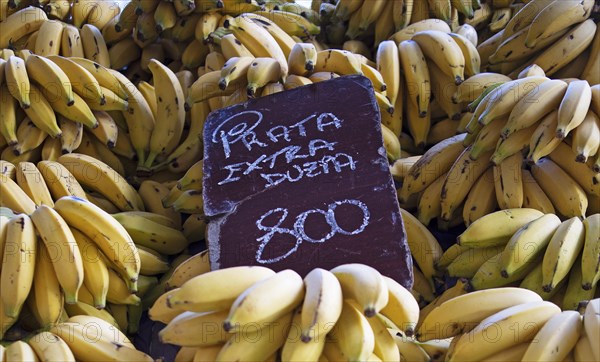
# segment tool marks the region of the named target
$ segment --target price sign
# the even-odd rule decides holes
[[[319,83],[257,99],[212,113],[207,119],[204,132],[204,211],[210,221],[208,225],[208,242],[211,265],[214,269],[238,265],[263,265],[276,270],[291,268],[303,275],[316,267],[329,269],[341,264],[355,262],[370,265],[408,287],[412,286],[412,266],[394,186],[390,173],[382,140],[379,113],[370,81],[362,76],[350,76]]]

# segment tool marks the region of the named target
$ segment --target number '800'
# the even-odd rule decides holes
[[[278,262],[286,258],[298,250],[303,241],[314,243],[323,243],[330,239],[336,234],[349,235],[355,235],[360,233],[365,229],[369,222],[370,214],[366,204],[358,200],[349,199],[329,203],[326,210],[320,209],[310,209],[296,216],[293,228],[285,228],[280,226],[286,219],[289,212],[287,208],[278,208],[272,209],[263,214],[256,222],[257,229],[267,232],[256,240],[260,243],[256,255],[256,261],[263,264],[269,264]],[[353,230],[346,230],[341,227],[336,220],[336,211],[339,205],[350,205],[359,209],[362,214],[362,224]],[[265,248],[273,239],[278,234],[285,234],[289,235],[295,239],[295,244],[285,254],[271,258],[264,258],[263,253]],[[326,235],[319,239],[308,236],[305,230],[305,225],[307,218],[312,214],[318,214],[322,215],[330,229]],[[263,225],[263,220],[272,215],[279,215],[278,221],[272,226]]]

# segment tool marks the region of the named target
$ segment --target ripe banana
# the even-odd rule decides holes
[[[15,56],[11,56],[6,60],[5,71],[5,80],[8,91],[19,103],[23,109],[29,108],[31,104],[30,95],[30,80],[26,68],[26,64],[24,60]]]
[[[75,358],[71,350],[64,340],[52,333],[47,331],[43,331],[30,338],[27,342],[39,358],[43,360],[52,360],[70,362],[75,362]]]
[[[400,70],[400,57],[398,47],[396,42],[388,40],[379,43],[376,54],[376,68],[380,73],[386,85],[386,95],[389,99],[391,104],[395,104],[397,99],[402,96],[402,88]]]
[[[140,267],[140,260],[134,244],[129,235],[126,231],[114,218],[92,203],[74,196],[65,196],[55,202],[55,209],[67,222],[72,227],[76,228],[93,240],[106,257],[123,276],[133,286],[137,280]],[[87,220],[95,220],[95,223],[88,223]]]
[[[589,157],[597,154],[600,147],[600,120],[596,114],[589,109],[582,123],[578,127],[573,130],[572,149],[576,155],[575,161],[582,163],[585,163]]]
[[[501,210],[484,216],[474,222],[461,234],[457,237],[457,243],[465,247],[485,247],[497,245],[505,245],[515,232],[528,223],[544,215],[539,210],[520,208],[522,209],[513,209]]]
[[[282,70],[280,64],[276,59],[272,58],[258,57],[253,60],[247,71],[247,81],[246,90],[248,97],[252,98],[256,96],[257,91],[269,83],[278,81],[282,76]]]
[[[590,106],[592,97],[590,85],[584,80],[577,80],[569,83],[565,94],[558,109],[558,124],[556,128],[556,136],[561,139],[566,137],[569,132],[581,124],[584,120]]]
[[[553,360],[551,359],[563,360],[575,346],[579,338],[583,326],[580,314],[575,311],[564,311],[555,315],[547,321],[534,337],[535,341],[530,344],[522,358],[527,361],[532,360]]]
[[[324,341],[326,335],[333,327],[340,316],[343,302],[341,285],[335,275],[328,271],[320,268],[315,268],[304,279],[306,294],[301,309],[300,316],[300,322],[301,334],[300,338],[303,343],[310,343],[313,341]]]
[[[343,295],[357,301],[361,308],[366,317],[372,317],[382,309],[387,304],[389,296],[386,283],[381,274],[375,268],[362,264],[343,264],[330,270],[338,279],[342,288]]]
[[[464,81],[465,58],[460,48],[454,39],[448,34],[442,31],[430,30],[427,30],[416,33],[411,39],[416,41],[427,58],[431,59],[445,73],[452,76],[457,86]]]
[[[554,214],[555,212],[554,206],[548,197],[533,177],[530,170],[522,170],[523,192],[523,207],[535,209],[547,214]]]
[[[552,291],[557,285],[568,273],[582,249],[585,241],[584,228],[583,224],[578,217],[573,217],[560,224],[549,242],[544,255],[542,267],[543,277],[543,281],[542,288],[547,292]]]
[[[6,236],[3,249],[4,249],[2,272],[0,278],[0,289],[7,291],[11,289],[11,293],[2,293],[3,314],[8,317],[17,317],[32,287],[38,245],[34,227],[30,217],[25,214],[20,214],[10,219],[6,225],[4,232]]]

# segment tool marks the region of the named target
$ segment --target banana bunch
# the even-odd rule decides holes
[[[67,319],[63,322],[59,323],[48,330],[37,333],[29,337],[26,341],[22,340],[14,341],[0,348],[0,358],[9,361],[59,361],[94,360],[145,361],[154,361],[151,357],[143,352],[138,350],[129,339],[112,325],[99,318],[86,315],[78,315]],[[93,333],[94,337],[90,338]]]
[[[517,80],[503,81],[498,77],[499,82],[485,88],[480,85],[475,92],[480,94],[471,102],[473,113],[467,113],[466,132],[443,140],[426,151],[404,174],[401,188],[398,193],[400,202],[405,203],[412,199],[419,199],[415,206],[420,221],[427,225],[433,218],[445,222],[461,218],[467,226],[479,218],[496,210],[524,207],[557,214],[562,218],[581,217],[598,212],[600,191],[599,167],[600,123],[597,115],[600,98],[600,84],[590,86],[586,80],[573,79],[569,80],[549,79],[542,75],[528,75]],[[455,97],[462,98],[461,86],[473,82],[469,79],[460,85]]]
[[[192,274],[181,272],[190,269],[182,264],[174,272],[169,283],[170,290],[159,297],[149,311],[150,318],[167,324],[158,334],[162,342],[182,346],[181,355],[197,356],[209,360],[264,360],[279,352],[283,360],[316,361],[324,356],[330,360],[344,358],[363,360],[376,357],[380,360],[399,361],[404,352],[388,329],[393,328],[405,337],[402,343],[418,346],[414,335],[419,316],[419,307],[411,292],[393,280],[382,275],[373,268],[362,264],[341,265],[329,271],[317,267],[303,278],[291,270],[276,272],[260,266],[241,266],[207,272],[202,254],[198,254],[195,261],[189,261],[198,267]]]
[[[487,70],[508,75],[515,79],[522,70],[534,64],[540,67],[548,76],[552,75],[556,78],[581,78],[592,84],[600,84],[600,74],[597,68],[600,36],[595,21],[590,18],[594,10],[594,1],[571,2],[567,1],[558,2],[543,0],[534,0],[522,5],[517,9],[513,6],[495,10],[489,25],[492,35],[478,46],[482,65]]]
[[[445,251],[436,265],[436,269],[452,277],[469,278],[469,287],[478,290],[499,287],[519,283],[520,287],[536,292],[543,299],[552,301],[564,310],[576,310],[580,302],[593,298],[600,276],[599,254],[600,250],[600,214],[591,215],[581,221],[578,216],[562,221],[554,213],[545,213],[531,208],[518,208],[498,211],[488,214],[473,222],[457,239],[457,243]]]
[[[600,299],[586,300],[581,311],[569,310],[562,310],[555,304],[526,289],[514,287],[488,289],[450,297],[436,306],[421,320],[417,334],[419,341],[434,342],[449,341],[442,358],[448,361],[480,361],[484,360],[503,361],[541,361],[570,359],[576,361],[587,361],[598,360],[598,345],[590,341],[598,335],[600,320],[596,314],[600,305]],[[495,338],[490,337],[493,329]]]

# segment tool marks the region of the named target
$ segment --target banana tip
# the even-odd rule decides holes
[[[543,285],[542,288],[544,292],[549,293],[552,291],[553,287],[551,284],[546,284],[548,285]]]
[[[223,328],[225,332],[228,332],[233,330],[234,326],[231,322],[226,320],[226,321],[223,322]]]
[[[312,337],[304,334],[302,334],[300,338],[303,343],[309,343],[312,339]]]
[[[75,101],[74,99],[70,99],[67,103],[68,108],[69,107],[74,105]]]
[[[369,307],[364,310],[364,315],[369,318],[375,316],[377,313],[375,309],[371,307]]]

